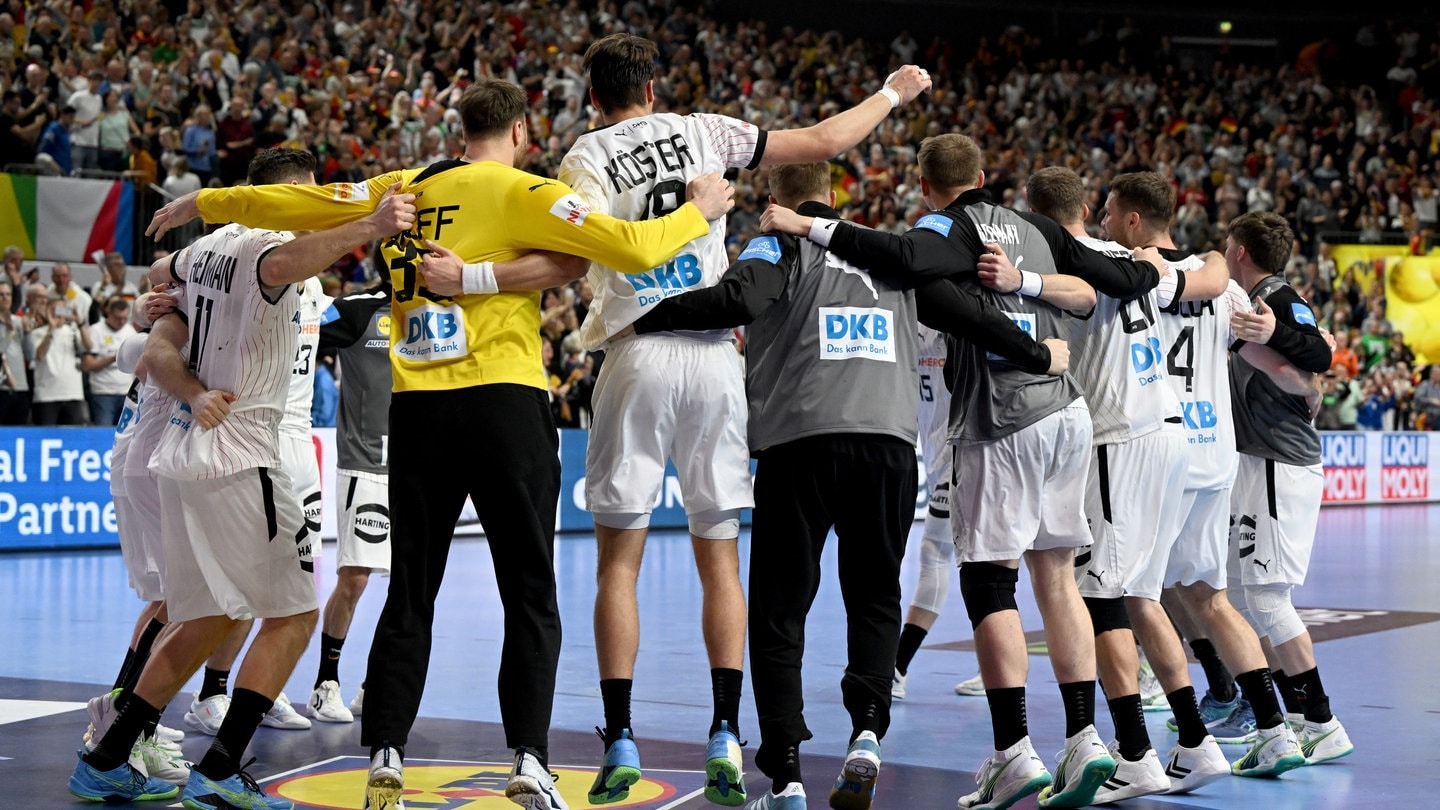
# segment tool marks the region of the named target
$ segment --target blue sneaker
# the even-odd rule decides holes
[[[1222,702],[1216,699],[1208,688],[1199,703],[1199,711],[1208,731],[1228,719],[1239,706],[1242,699],[1237,691],[1235,698],[1228,702]],[[1170,731],[1179,731],[1175,718],[1171,716],[1165,724]]]
[[[77,797],[94,802],[154,801],[172,799],[180,792],[178,787],[146,776],[127,762],[109,771],[100,771],[83,760],[84,751],[77,751],[77,764],[68,781],[67,786],[70,792]]]
[[[620,737],[608,746],[605,752],[604,760],[588,793],[588,802],[593,805],[607,804],[627,800],[631,786],[641,779],[642,773],[638,750],[629,729],[621,731]],[[596,728],[597,735],[604,739],[603,731]]]
[[[864,731],[849,746],[841,772],[833,784],[828,805],[836,810],[868,810],[872,803],[881,762],[880,757],[880,745],[875,734],[870,731]]]
[[[195,810],[293,810],[294,803],[286,799],[267,794],[244,768],[255,762],[254,757],[233,776],[219,781],[213,780],[193,770],[181,796],[183,806]]]
[[[740,740],[729,728],[727,721],[721,721],[721,726],[709,739],[706,754],[706,782],[704,793],[708,802],[724,806],[739,807],[745,803],[747,796],[743,780],[743,763]]]
[[[1220,744],[1248,744],[1256,739],[1257,722],[1251,704],[1242,697],[1238,699],[1239,704],[1228,718],[1215,726],[1207,727],[1210,733]]]
[[[745,810],[807,810],[807,802],[802,783],[789,783],[778,795],[767,790],[758,798],[745,805]]]

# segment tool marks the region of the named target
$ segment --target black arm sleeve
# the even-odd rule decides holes
[[[1108,256],[1084,245],[1055,221],[1031,211],[1019,214],[1038,229],[1050,245],[1058,272],[1074,275],[1084,280],[1099,292],[1119,300],[1132,300],[1148,292],[1158,284],[1160,275],[1157,269],[1149,263]]]
[[[796,259],[798,247],[792,238],[784,238],[781,263],[776,265],[763,258],[744,259],[731,266],[715,286],[691,291],[659,302],[634,323],[635,331],[641,334],[681,329],[692,330],[728,328],[749,324],[779,298],[787,284],[790,266]]]
[[[1329,369],[1332,361],[1332,352],[1314,321],[1312,311],[1308,323],[1297,322],[1295,307],[1302,307],[1309,312],[1309,307],[1293,289],[1287,286],[1281,286],[1264,298],[1265,302],[1275,314],[1276,322],[1275,331],[1266,345],[1280,353],[1285,359],[1300,369],[1313,373],[1323,373]]]
[[[963,339],[980,348],[998,355],[1033,373],[1046,374],[1051,362],[1050,348],[1035,340],[992,304],[972,285],[958,283],[950,279],[938,279],[923,283],[915,289],[918,320],[924,325]]]
[[[913,282],[974,271],[979,245],[973,228],[956,227],[948,237],[924,228],[913,229],[902,236],[840,222],[837,226],[828,249],[845,260],[895,279],[907,279]],[[976,243],[968,251],[969,260],[967,265],[964,245],[968,239]],[[959,241],[961,248],[946,242]]]

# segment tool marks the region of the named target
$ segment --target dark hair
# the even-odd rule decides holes
[[[1143,222],[1153,231],[1163,233],[1168,231],[1176,206],[1176,194],[1173,186],[1160,175],[1152,171],[1123,173],[1112,180],[1110,193],[1116,195],[1122,208],[1139,213]]]
[[[509,81],[482,77],[464,91],[457,105],[466,139],[487,139],[505,133],[518,120],[523,120],[527,109],[527,98],[525,92],[517,85]]]
[[[801,202],[818,198],[825,199],[824,195],[831,190],[831,173],[830,164],[823,162],[798,164],[783,164],[772,167],[769,172],[770,193],[784,206],[792,207]]]
[[[1264,271],[1273,274],[1283,270],[1290,256],[1294,240],[1293,232],[1285,219],[1281,216],[1272,212],[1256,212],[1243,213],[1231,220],[1227,228],[1228,235],[1235,243],[1244,247],[1255,264]]]
[[[1084,183],[1073,169],[1061,166],[1052,166],[1040,169],[1030,176],[1026,184],[1027,198],[1031,209],[1064,225],[1079,221],[1083,218],[1084,202]]]
[[[288,183],[292,181],[306,182],[312,179],[316,163],[314,156],[306,151],[287,148],[269,148],[258,152],[252,159],[248,166],[247,179],[250,184],[256,186]]]
[[[595,41],[587,50],[583,59],[583,68],[588,74],[596,102],[604,112],[645,104],[645,85],[655,77],[658,52],[656,44],[647,38],[625,33],[615,33]]]

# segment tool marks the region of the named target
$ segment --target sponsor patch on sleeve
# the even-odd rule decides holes
[[[576,194],[571,193],[563,196],[554,203],[550,209],[550,214],[577,226],[583,226],[585,220],[593,209]]]
[[[954,220],[939,214],[927,214],[919,219],[914,226],[917,229],[927,229],[948,237]]]
[[[368,200],[370,196],[368,184],[343,182],[334,185],[334,199],[338,201],[361,201]]]
[[[340,313],[336,306],[332,303],[321,315],[320,322],[321,326],[337,321],[340,317]]]
[[[737,257],[737,261],[749,259],[760,259],[777,266],[781,256],[781,248],[777,237],[771,236],[757,236],[751,240],[743,252]]]
[[[1312,310],[1304,303],[1292,303],[1292,314],[1296,323],[1314,326],[1317,326]]]

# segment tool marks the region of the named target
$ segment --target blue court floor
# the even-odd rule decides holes
[[[1332,507],[1323,511],[1309,581],[1295,595],[1315,639],[1320,670],[1336,711],[1357,746],[1351,757],[1270,780],[1224,779],[1192,795],[1127,801],[1136,808],[1388,808],[1440,806],[1440,506]],[[129,590],[119,551],[0,555],[0,808],[61,808],[81,806],[64,789],[86,721],[83,701],[107,688],[120,665],[140,604]],[[483,537],[456,540],[439,605],[434,660],[407,762],[408,808],[513,808],[502,796],[509,765],[495,692],[501,621],[488,550]],[[711,715],[708,670],[699,631],[700,588],[685,535],[669,532],[652,537],[641,581],[642,641],[635,685],[634,725],[648,777],[623,807],[664,809],[708,807],[700,793],[704,735]],[[907,699],[896,704],[875,806],[882,809],[937,810],[973,789],[973,772],[990,750],[990,728],[984,699],[955,696],[952,686],[976,673],[970,630],[955,585],[949,604],[912,665]],[[595,551],[592,535],[565,535],[558,541],[557,562],[565,636],[552,732],[552,767],[571,806],[580,808],[602,749],[591,731],[602,719],[591,628]],[[270,790],[295,799],[300,807],[360,808],[365,764],[357,725],[322,725],[308,731],[260,730],[252,746],[256,774]],[[849,731],[838,688],[844,660],[843,606],[833,576],[822,587],[810,618],[805,672],[808,720],[816,738],[802,747],[810,807],[823,807]],[[1047,658],[1031,657],[1029,720],[1035,745],[1047,759],[1062,743],[1063,715]],[[376,578],[362,600],[340,665],[347,700],[362,677],[370,633],[383,601],[385,580]],[[318,633],[287,687],[297,704],[308,698],[318,659]],[[1162,755],[1175,742],[1160,712],[1148,715],[1152,739]],[[748,762],[758,741],[748,692],[741,717]],[[907,597],[916,577],[917,523],[903,581]],[[328,559],[316,564],[322,603],[334,581]],[[182,694],[167,710],[164,722],[178,728],[189,698]],[[182,747],[197,759],[210,740],[191,733]],[[1033,600],[1021,598],[1026,629],[1039,629]],[[752,795],[765,788],[765,780],[751,768]],[[1112,731],[1102,704],[1097,725],[1107,737]],[[1203,673],[1192,665],[1192,676],[1203,687]]]

